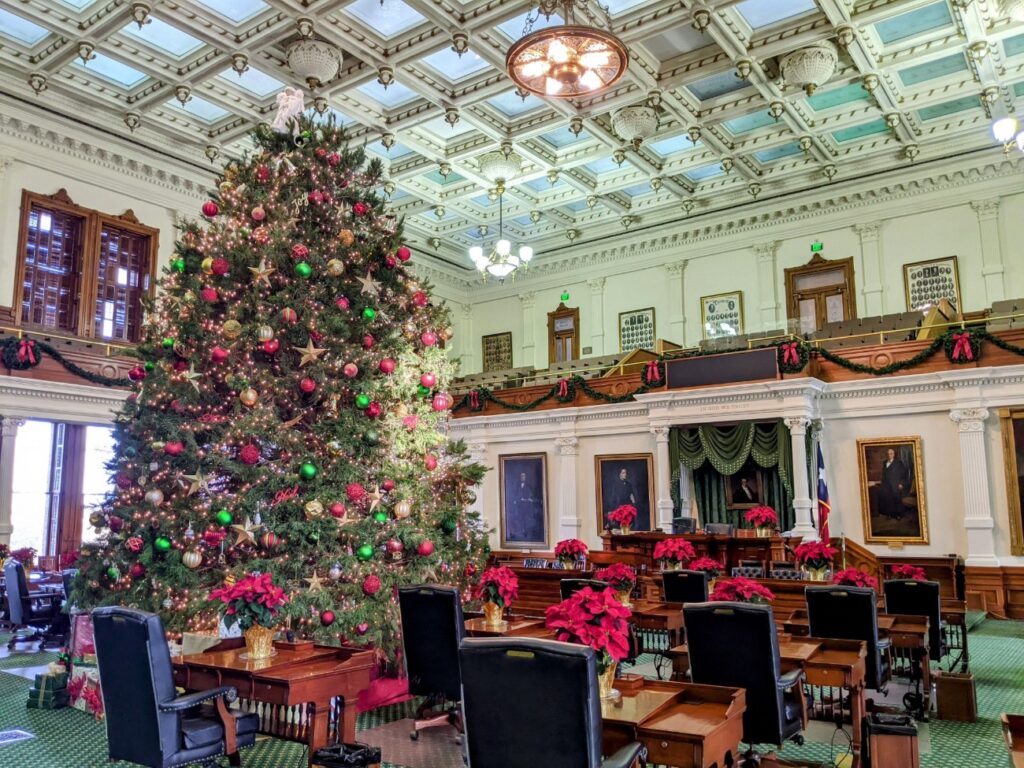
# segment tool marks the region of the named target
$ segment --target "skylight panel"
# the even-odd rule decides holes
[[[31,46],[38,42],[47,36],[48,30],[20,16],[0,8],[0,34],[14,39]]]
[[[814,0],[746,0],[735,5],[736,9],[752,29],[757,29],[775,24],[787,19],[817,10],[817,6]]]
[[[465,78],[489,68],[489,64],[476,54],[471,51],[467,51],[460,56],[454,51],[449,46],[426,57],[422,61],[451,82],[457,82]]]
[[[415,26],[426,20],[422,15],[400,0],[364,0],[357,0],[341,9],[345,14],[357,19],[367,28],[379,34],[384,38],[390,38]]]
[[[150,16],[149,21],[140,28],[136,23],[132,22],[121,29],[121,33],[142,41],[153,47],[166,52],[179,59],[203,46],[203,42],[172,25],[164,22],[158,18]]]
[[[108,80],[128,88],[133,87],[147,78],[146,74],[101,53],[96,53],[93,59],[86,64],[78,61],[73,65],[80,70],[100,75]]]
[[[191,99],[183,106],[176,100],[171,100],[167,102],[168,105],[184,111],[207,122],[213,122],[229,115],[231,113],[221,107],[198,96],[193,95]]]
[[[240,76],[231,68],[226,69],[220,73],[219,77],[230,82],[251,93],[260,97],[265,97],[284,89],[285,83],[255,68],[250,66],[248,70]]]
[[[396,81],[392,81],[386,89],[378,81],[372,81],[360,86],[357,90],[376,101],[386,108],[395,108],[416,98],[416,93]]]
[[[260,0],[194,0],[199,5],[204,6],[236,24],[239,24],[250,19],[270,6]]]

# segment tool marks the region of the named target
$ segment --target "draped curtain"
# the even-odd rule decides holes
[[[725,477],[737,473],[750,458],[765,471],[765,502],[778,511],[782,530],[787,530],[794,525],[791,440],[789,430],[781,421],[769,423],[747,422],[732,426],[701,425],[693,428],[672,428],[669,445],[674,508],[678,511],[680,467],[685,466],[693,472],[695,498],[702,522],[728,522],[745,525],[741,514],[726,510]]]

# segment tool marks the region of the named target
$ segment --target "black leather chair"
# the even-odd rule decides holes
[[[755,744],[781,745],[788,740],[803,744],[801,732],[806,725],[806,700],[802,692],[803,670],[799,669],[782,674],[781,670],[777,632],[771,606],[729,602],[687,604],[683,607],[691,676],[694,683],[746,688],[746,708],[743,718],[743,740],[751,745],[741,764],[756,765],[760,758],[753,748]]]
[[[941,619],[941,605],[940,584],[935,581],[919,581],[908,579],[885,580],[883,586],[887,614],[927,616],[929,620],[929,659],[938,663],[948,652],[944,634],[944,624]]]
[[[401,616],[403,645],[410,694],[425,697],[414,716],[414,725],[409,737],[416,741],[421,729],[448,724],[453,725],[461,734],[462,722],[458,704],[461,700],[461,678],[459,662],[459,645],[464,636],[465,628],[460,595],[456,588],[438,585],[400,586],[398,596]]]
[[[593,590],[599,592],[604,590],[609,586],[607,582],[601,580],[591,579],[581,579],[571,578],[560,580],[560,596],[562,600],[566,600],[576,593],[584,588],[589,587]]]
[[[707,523],[704,527],[704,532],[708,535],[719,535],[732,536],[734,533],[734,525],[727,523]]]
[[[709,594],[707,573],[703,571],[683,570],[676,571],[665,571],[662,575],[664,600],[668,602],[689,603],[700,603],[707,602]]]
[[[463,680],[463,701],[466,723],[469,768],[533,768],[556,765],[560,768],[629,768],[645,757],[643,745],[635,741],[602,761],[602,719],[595,652],[588,647],[532,638],[468,638],[462,641],[460,654]]]
[[[191,764],[213,766],[217,757],[226,753],[233,765],[241,765],[237,749],[254,744],[258,721],[257,714],[234,712],[228,709],[227,702],[235,698],[236,690],[228,685],[178,696],[175,689],[169,651],[162,624],[158,616],[144,611],[116,606],[96,608],[92,613],[96,648],[107,728],[108,756],[111,761],[124,760],[153,768],[169,768]]]
[[[58,624],[62,595],[58,592],[30,591],[24,568],[20,562],[10,557],[4,565],[6,591],[12,635],[7,647],[12,650],[17,643],[41,641],[40,648],[50,644],[62,644],[66,635]],[[30,630],[27,634],[23,631],[20,635],[18,630]]]
[[[866,687],[884,693],[891,675],[890,640],[881,638],[878,630],[877,595],[872,588],[832,585],[805,587],[805,593],[809,624],[809,634],[814,637],[865,641],[867,650],[866,665]]]

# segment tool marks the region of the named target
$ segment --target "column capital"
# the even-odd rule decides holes
[[[752,249],[757,256],[759,260],[774,259],[776,256],[781,243],[780,241],[769,241],[763,243],[753,244]]]
[[[8,169],[13,165],[14,159],[13,157],[6,155],[0,155],[0,181],[4,178]]]
[[[670,429],[669,427],[651,427],[650,431],[655,437],[657,443],[667,443],[669,439]]]
[[[16,436],[19,427],[25,425],[25,419],[21,417],[2,417],[2,426],[0,426],[0,433],[4,437],[11,437]]]
[[[874,241],[878,239],[885,222],[883,221],[877,221],[875,222],[867,222],[853,225],[854,232],[859,236],[862,243],[867,242]]]
[[[579,454],[579,438],[572,436],[568,437],[560,437],[555,439],[555,444],[559,455],[566,456],[574,456]]]
[[[592,293],[597,293],[602,292],[606,283],[606,277],[599,277],[588,280],[587,283]]]
[[[518,293],[518,297],[524,308],[525,309],[534,307],[536,296],[536,292],[532,291],[527,292]]]
[[[473,456],[483,455],[486,454],[487,446],[486,442],[471,442],[467,444],[467,452]]]
[[[471,318],[472,315],[473,305],[469,303],[463,303],[458,305],[461,312],[463,318]]]
[[[966,408],[964,409],[954,409],[950,411],[950,417],[952,421],[958,425],[959,432],[963,433],[978,432],[983,432],[985,427],[985,421],[989,415],[989,410],[985,408]]]
[[[970,206],[974,211],[980,220],[992,219],[998,216],[1001,200],[999,197],[989,199],[970,202]]]
[[[783,419],[785,424],[793,436],[803,436],[811,422],[810,418],[804,417],[792,417]]]
[[[679,261],[677,262],[664,264],[663,267],[670,276],[675,277],[681,277],[685,269],[686,261]]]

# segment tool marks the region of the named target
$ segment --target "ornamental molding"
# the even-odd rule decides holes
[[[24,378],[4,377],[0,387],[0,412],[17,413],[17,417],[63,419],[84,423],[113,423],[115,414],[129,393],[125,390]]]
[[[984,431],[985,427],[985,421],[988,417],[990,412],[987,408],[963,408],[950,411],[949,416],[952,421],[958,425],[958,431],[961,433],[980,433]]]
[[[566,456],[574,456],[579,455],[579,438],[574,437],[560,437],[555,439],[555,444],[559,455]]]

